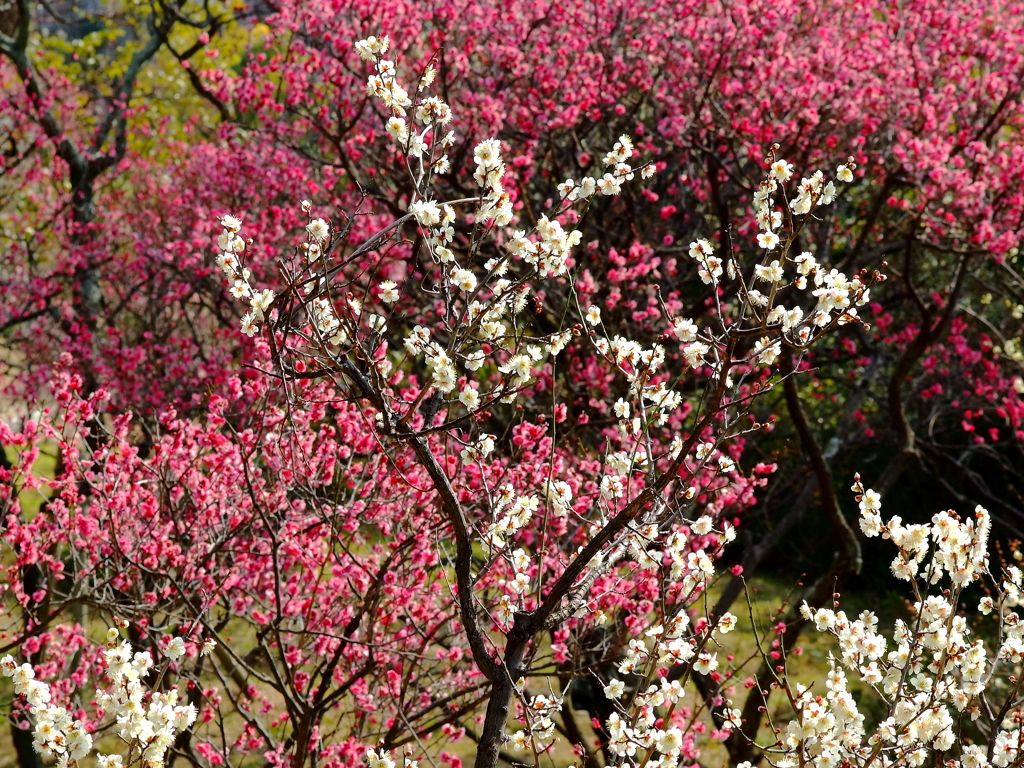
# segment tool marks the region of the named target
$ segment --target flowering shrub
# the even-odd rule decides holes
[[[358,405],[386,454],[411,452],[431,483],[454,539],[453,570],[459,613],[473,661],[491,686],[476,764],[491,765],[498,759],[511,701],[519,700],[527,727],[512,738],[514,747],[544,752],[551,742],[560,695],[526,693],[540,632],[555,633],[554,661],[568,662],[568,646],[583,647],[607,619],[609,578],[625,596],[636,590],[660,595],[657,606],[635,607],[626,625],[636,635],[646,614],[660,615],[659,631],[678,665],[708,675],[718,667],[714,653],[700,653],[723,617],[728,628],[736,621],[729,613],[687,634],[687,611],[707,588],[718,548],[733,536],[731,524],[707,515],[687,524],[686,511],[697,494],[706,503],[727,485],[736,463],[722,451],[729,440],[761,425],[743,425],[751,401],[771,383],[742,384],[785,354],[800,353],[833,326],[855,321],[877,275],[847,276],[820,266],[810,252],[791,253],[809,215],[834,201],[837,188],[818,171],[796,185],[791,200],[784,186],[794,176],[791,163],[769,156],[769,173],[753,197],[763,255],[749,286],[730,254],[719,258],[709,240],[694,241],[688,251],[704,284],[739,283],[733,302],[717,299],[714,325],[702,329],[691,320],[658,312],[678,350],[670,359],[660,342],[648,348],[619,334],[606,339],[599,307],[582,305],[573,284],[571,249],[581,241],[577,221],[596,196],[615,197],[634,176],[634,142],[622,135],[604,158],[606,171],[559,185],[560,199],[528,229],[517,229],[498,140],[487,139],[474,147],[476,195],[439,201],[435,178],[450,170],[447,150],[458,141],[450,130],[451,108],[428,90],[434,71],[427,65],[412,96],[400,83],[395,63],[385,57],[390,40],[372,37],[356,45],[361,57],[374,65],[366,87],[388,110],[385,125],[409,174],[408,212],[364,242],[352,242],[349,224],[337,229],[311,212],[304,244],[279,267],[286,286],[278,293],[251,285],[240,218],[223,216],[218,263],[232,283],[232,292],[250,303],[240,328],[251,337],[266,323],[271,357],[285,379],[331,379],[337,396]],[[583,486],[563,464],[544,455],[559,448],[557,424],[565,417],[558,378],[534,372],[568,347],[581,344],[592,350],[590,366],[625,380],[627,387],[613,408],[617,423],[592,456],[593,479]],[[532,494],[517,481],[522,474],[501,462],[499,475],[491,467],[496,437],[481,428],[505,405],[537,390],[550,392],[555,434],[549,439],[547,419],[520,422],[513,431],[521,446],[546,437]],[[705,390],[684,407],[683,381],[701,379]],[[647,662],[629,653],[618,669],[631,675]],[[562,297],[549,311],[559,324],[544,332],[544,304]],[[486,631],[505,635],[505,648],[492,650]],[[405,225],[416,226],[411,253],[402,237]],[[680,712],[682,731],[692,732],[692,711]],[[851,158],[837,172],[848,180],[857,166]],[[485,543],[486,559],[474,565],[476,541]],[[816,300],[806,311],[799,305],[802,290]],[[610,721],[612,753],[620,735]],[[684,746],[682,736],[670,751],[675,758]],[[656,169],[646,164],[639,175],[650,178]],[[537,312],[525,313],[532,292]],[[456,208],[469,205],[472,213],[459,217]],[[677,684],[672,705],[684,694]]]
[[[0,323],[11,368],[3,383],[19,399],[52,407],[0,436],[13,453],[0,457],[11,639],[69,717],[59,731],[86,735],[108,722],[81,697],[103,665],[85,640],[94,625],[129,616],[132,646],[157,657],[169,632],[217,641],[213,654],[174,670],[198,721],[175,735],[169,754],[201,766],[256,760],[272,765],[437,760],[457,764],[448,744],[475,740],[478,764],[553,754],[559,733],[588,764],[697,762],[707,740],[723,739],[730,761],[913,762],[948,742],[947,717],[934,709],[963,703],[937,663],[932,683],[888,690],[881,656],[877,684],[894,724],[878,749],[844,693],[875,680],[867,660],[826,706],[792,684],[779,664],[860,563],[860,546],[841,509],[832,478],[868,461],[885,462],[873,487],[887,494],[915,493],[901,477],[933,476],[946,493],[982,498],[998,523],[1015,520],[1013,453],[1022,437],[1014,262],[1020,230],[1017,6],[840,4],[823,16],[796,4],[597,3],[589,16],[571,7],[281,3],[238,66],[213,63],[188,80],[226,122],[164,147],[161,161],[128,147],[131,93],[111,101],[115,154],[70,152],[95,138],[54,106],[60,94],[92,93],[58,76],[41,102],[42,70],[26,64],[36,38],[0,38],[13,150],[2,236],[10,269]],[[741,664],[718,649],[747,575],[779,544],[827,524],[838,551],[802,595],[809,608],[780,614],[745,695],[734,688]],[[984,742],[989,763],[1012,740],[989,707],[943,752],[973,767]],[[202,29],[190,56],[209,45],[210,6],[187,22],[183,5],[152,40],[186,63],[170,28]],[[387,37],[350,41],[400,17],[405,57],[392,57]],[[765,699],[782,687],[800,724],[783,730]],[[752,533],[729,576],[718,561],[740,524]],[[910,548],[898,571],[913,576],[923,550],[901,523],[888,526]],[[771,476],[765,531],[746,514]],[[843,647],[876,631],[837,619]],[[977,682],[951,660],[952,678],[968,696]],[[582,732],[572,710],[589,714],[597,738]],[[875,269],[886,257],[897,279],[884,284]],[[52,474],[35,465],[48,452],[58,457]],[[765,717],[783,744],[763,740]]]

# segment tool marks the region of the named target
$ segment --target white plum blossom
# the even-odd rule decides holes
[[[317,241],[322,242],[326,240],[330,233],[330,225],[323,219],[318,218],[313,220],[306,226],[306,230],[313,239]]]
[[[755,265],[755,275],[756,279],[767,282],[772,283],[781,281],[783,277],[783,271],[778,260],[774,260],[768,265]]]
[[[614,700],[619,698],[623,695],[625,688],[623,681],[616,679],[611,681],[603,689],[605,696],[610,699]]]
[[[599,192],[603,195],[610,196],[617,195],[621,191],[622,181],[620,178],[610,173],[605,173],[602,178],[597,180],[596,185]]]
[[[477,407],[480,399],[479,394],[476,389],[467,386],[462,389],[459,398],[460,402],[468,409],[471,410]]]
[[[476,277],[469,269],[456,268],[451,271],[449,276],[452,284],[456,286],[462,291],[468,292],[472,291],[476,288],[477,282]]]
[[[385,127],[388,133],[400,144],[407,144],[409,137],[408,126],[403,118],[398,116],[393,116],[388,119]]]
[[[365,757],[365,761],[368,768],[396,768],[396,764],[388,751],[382,749],[378,751],[372,750],[367,751]]]
[[[254,316],[253,313],[246,313],[241,320],[241,331],[247,336],[251,338],[258,333],[259,329]]]
[[[779,243],[779,237],[774,232],[765,232],[757,234],[757,240],[759,247],[768,250],[774,250]]]
[[[409,205],[409,212],[413,214],[419,224],[426,227],[437,225],[441,220],[441,210],[435,202],[430,200],[418,200]]]
[[[398,301],[400,297],[396,283],[392,281],[382,281],[378,287],[380,300],[387,304],[392,304]]]
[[[698,326],[694,322],[688,318],[682,318],[676,320],[673,325],[673,329],[678,340],[681,342],[687,343],[696,340],[699,330]]]
[[[793,175],[793,165],[781,159],[771,163],[770,172],[772,177],[783,183],[789,180]]]
[[[762,337],[758,343],[759,352],[757,358],[758,362],[763,365],[773,365],[781,354],[781,344],[777,341],[773,341],[768,337]]]
[[[168,658],[172,660],[176,660],[182,657],[186,653],[186,649],[183,638],[179,637],[170,638],[168,643],[163,650],[163,654]]]

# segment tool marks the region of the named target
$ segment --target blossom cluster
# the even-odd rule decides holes
[[[539,216],[533,229],[505,229],[516,222],[512,196],[505,186],[507,168],[498,139],[486,139],[473,147],[473,179],[478,188],[476,196],[443,202],[436,198],[433,186],[437,177],[451,170],[446,150],[456,143],[454,131],[444,129],[453,117],[449,105],[427,91],[433,79],[430,66],[420,80],[415,97],[399,84],[396,63],[384,57],[391,45],[387,36],[362,40],[355,47],[363,59],[374,64],[366,89],[387,110],[386,129],[405,157],[414,192],[407,204],[407,213],[396,225],[410,220],[416,223],[434,264],[439,267],[438,280],[448,338],[434,338],[433,329],[418,322],[400,341],[412,360],[421,355],[429,373],[429,384],[450,403],[475,413],[493,402],[509,403],[533,381],[535,370],[549,357],[557,356],[580,331],[576,327],[536,336],[529,335],[525,309],[538,280],[565,278],[573,248],[581,243],[582,231],[566,226],[579,218],[573,206],[586,206],[595,195],[614,196],[634,177],[634,144],[628,136],[620,136],[603,160],[607,170],[598,178],[568,179],[558,187],[563,196],[553,211]],[[392,279],[381,280],[359,299],[351,291],[343,297],[331,294],[339,289],[331,280],[341,268],[325,262],[338,246],[340,236],[323,218],[313,218],[310,201],[302,201],[301,209],[311,215],[302,249],[307,267],[291,283],[304,288],[303,310],[310,327],[295,331],[306,343],[305,353],[321,357],[326,365],[355,349],[372,358],[380,357],[387,341],[388,319],[407,309],[403,297],[409,288]],[[250,311],[242,318],[243,330],[251,336],[275,300],[274,291],[253,289],[249,272],[237,260],[246,243],[239,235],[239,218],[224,215],[218,262],[234,283],[232,293],[250,300]],[[667,411],[679,405],[681,398],[660,384],[647,387],[643,393]],[[403,421],[408,416],[397,397],[387,404],[395,411],[377,419],[381,425]],[[503,376],[499,382],[474,381],[472,376],[490,361]],[[479,258],[483,235],[491,235],[499,247],[489,258]],[[467,457],[482,458],[488,451],[483,437],[467,447]],[[471,229],[470,243],[456,244],[456,226],[462,224]],[[364,301],[379,301],[379,314],[365,312]],[[475,210],[460,221],[458,207],[473,203]],[[640,167],[641,176],[648,179],[656,170],[652,163]],[[355,250],[371,253],[370,242]]]
[[[269,308],[274,299],[274,292],[268,289],[260,290],[254,289],[250,282],[251,274],[250,270],[241,264],[241,256],[247,245],[246,241],[238,235],[241,228],[241,221],[234,216],[226,215],[219,218],[223,231],[218,239],[218,245],[221,250],[216,259],[217,264],[231,282],[230,292],[233,297],[249,299],[250,309],[241,319],[241,330],[246,336],[253,337],[259,330],[258,324],[264,320],[265,313]]]
[[[714,646],[737,625],[737,617],[727,611],[713,621],[702,620],[696,625],[691,624],[687,608],[712,582],[715,572],[712,556],[701,549],[686,551],[684,535],[677,531],[670,538],[667,552],[672,564],[672,581],[680,580],[679,591],[684,598],[664,621],[649,625],[641,637],[632,638],[618,661],[616,673],[603,688],[604,695],[616,704],[617,711],[608,718],[606,728],[611,738],[609,750],[629,765],[647,765],[669,768],[684,764],[691,757],[693,713],[683,719],[672,720],[659,716],[661,710],[674,711],[686,697],[686,682],[689,675],[717,676],[719,658]],[[724,697],[720,703],[724,716],[720,733],[724,735],[740,724],[739,711],[731,708],[731,701]],[[695,535],[704,536],[713,532],[711,519],[704,517],[692,524]],[[651,681],[633,690],[626,697],[628,680]],[[720,544],[732,539],[731,531],[725,530],[720,539]],[[656,563],[662,559],[659,553],[654,553]]]
[[[16,695],[23,696],[36,722],[33,733],[33,747],[39,754],[49,758],[55,758],[60,768],[76,765],[78,761],[90,754],[93,743],[92,738],[80,720],[74,720],[65,708],[51,705],[51,693],[49,685],[35,678],[35,670],[30,663],[19,664],[9,655],[0,660],[0,671],[13,682]]]
[[[935,751],[948,752],[956,746],[962,768],[1003,767],[1016,763],[1021,753],[1022,738],[1019,707],[1009,700],[987,747],[961,741],[957,725],[964,715],[976,720],[984,703],[980,699],[1005,665],[1016,666],[1024,659],[1020,621],[1011,608],[1019,605],[1020,571],[1011,565],[994,598],[984,597],[978,610],[983,614],[998,610],[1000,646],[992,655],[957,608],[966,587],[988,576],[987,538],[991,524],[990,514],[979,505],[972,518],[962,519],[952,511],[935,514],[930,524],[904,525],[898,515],[883,523],[879,494],[854,484],[861,510],[861,528],[867,536],[882,536],[891,540],[899,551],[892,565],[895,576],[913,583],[915,594],[910,621],[898,619],[889,638],[880,630],[877,615],[867,610],[854,619],[841,610],[803,606],[800,612],[820,631],[835,636],[840,656],[829,655],[830,670],[822,696],[799,684],[788,689],[796,715],[786,726],[782,747],[767,749],[776,765],[812,764],[826,767],[877,761],[882,766],[919,766]],[[862,706],[850,691],[849,674],[880,698],[887,714],[873,730],[867,730]],[[928,595],[927,589],[948,579],[950,587]]]
[[[784,186],[793,176],[793,165],[783,159],[775,159],[774,146],[768,175],[753,194],[755,217],[761,233],[757,235],[758,246],[770,253],[781,245],[781,258],[767,262],[767,258],[754,266],[754,283],[766,283],[767,294],[755,288],[744,288],[746,300],[755,315],[763,314],[766,325],[780,329],[789,344],[805,345],[815,329],[828,326],[837,314],[836,324],[842,325],[857,320],[857,307],[869,302],[870,288],[859,275],[849,279],[843,273],[819,264],[811,252],[805,251],[793,257],[789,248],[801,225],[793,221],[794,217],[803,217],[804,222],[818,207],[831,205],[839,195],[833,181],[827,181],[820,170],[801,180],[795,199],[787,200]],[[817,300],[816,306],[806,314],[799,305],[789,307],[775,301],[779,289],[790,284],[800,291],[808,289],[808,277],[812,278],[814,289],[810,292]],[[691,246],[691,256],[705,265],[701,273],[706,282],[716,282],[721,273],[720,262],[716,259],[712,268],[708,266],[710,243],[703,241]],[[779,355],[779,347],[768,338],[762,338],[759,343],[762,362],[769,364]],[[837,179],[844,182],[853,180],[852,171],[856,166],[852,158],[837,168]],[[797,273],[790,283],[785,283],[785,267],[791,264]],[[784,210],[779,210],[774,195],[783,193]],[[788,237],[784,233],[784,213],[790,222]]]
[[[178,734],[192,726],[198,714],[192,703],[182,703],[177,688],[172,686],[166,692],[148,691],[143,682],[151,673],[154,663],[149,651],[134,652],[128,640],[119,641],[121,630],[127,627],[127,622],[119,619],[117,627],[110,627],[107,634],[107,647],[103,656],[110,687],[96,691],[96,700],[104,712],[114,719],[113,731],[127,747],[127,763],[121,754],[98,754],[97,761],[98,768],[117,768],[137,763],[148,768],[162,768],[168,747],[173,744]],[[14,683],[15,694],[23,696],[34,721],[33,746],[41,756],[55,759],[58,768],[75,768],[92,753],[93,741],[89,728],[81,721],[74,719],[64,707],[53,704],[50,685],[35,678],[35,670],[30,663],[19,664],[9,655],[0,660],[0,671]],[[163,654],[172,660],[179,658],[185,653],[184,639],[170,637]],[[214,642],[208,640],[201,653],[209,653]]]
[[[548,745],[554,736],[556,727],[554,722],[551,718],[561,710],[563,705],[562,696],[538,694],[530,697],[525,702],[523,708],[524,717],[527,727],[512,733],[507,740],[514,752],[542,750]],[[522,684],[517,688],[522,696]]]
[[[489,545],[495,549],[501,549],[505,547],[508,539],[518,531],[526,526],[539,507],[539,498],[534,494],[517,495],[514,486],[506,485],[498,490],[495,502],[492,506],[493,514],[496,519],[487,532],[485,539]]]

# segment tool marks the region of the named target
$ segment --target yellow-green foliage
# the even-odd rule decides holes
[[[235,17],[240,8],[229,2],[186,2],[179,15],[197,21],[205,21],[208,13],[220,21],[218,28],[203,47],[188,59],[187,69],[180,58],[197,44],[204,31],[180,22],[173,23],[165,45],[138,71],[128,124],[129,151],[150,155],[159,161],[162,146],[171,141],[190,141],[190,137],[208,138],[220,121],[219,111],[192,86],[189,69],[201,78],[210,69],[234,70],[242,64],[249,50],[270,32],[266,25],[238,22]],[[40,73],[61,92],[59,120],[72,136],[91,137],[107,113],[109,104],[130,66],[133,58],[147,43],[162,18],[159,4],[138,1],[104,3],[99,11],[77,12],[83,23],[71,25],[35,24],[29,41],[30,57]]]

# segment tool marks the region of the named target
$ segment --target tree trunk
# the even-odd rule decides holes
[[[499,676],[493,686],[487,709],[476,758],[473,768],[496,768],[505,734],[505,728],[514,691],[513,682],[522,678],[522,665],[529,642],[528,637],[518,637],[515,626],[509,634],[504,666],[499,672]]]

